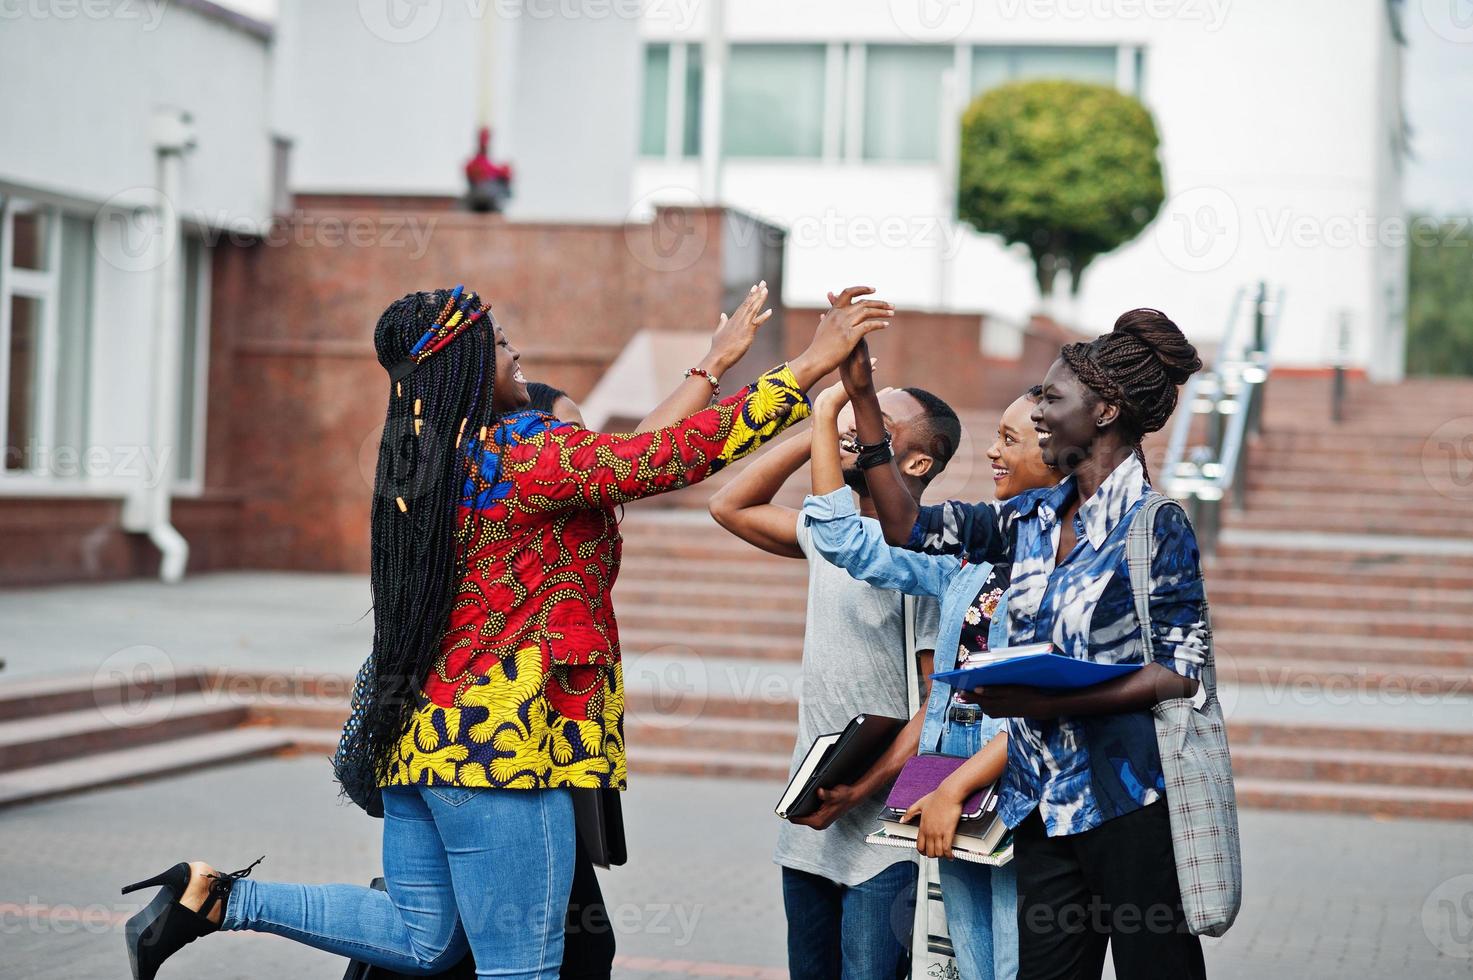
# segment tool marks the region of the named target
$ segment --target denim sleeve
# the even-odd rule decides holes
[[[1003,517],[991,504],[949,501],[940,504],[921,507],[906,548],[912,551],[930,555],[955,555],[974,563],[1005,563],[1008,559],[1007,535]]]
[[[1149,601],[1154,661],[1186,678],[1198,679],[1210,640],[1204,615],[1205,593],[1200,571],[1200,557],[1194,531],[1184,511],[1178,507],[1162,507],[1156,515],[1154,553],[1151,568]]]
[[[940,598],[960,567],[960,561],[954,557],[926,555],[891,546],[885,542],[878,522],[862,520],[855,507],[851,491],[845,486],[829,494],[807,497],[802,511],[803,519],[811,534],[813,548],[831,563],[847,570],[852,577],[878,587],[890,589],[913,595]]]

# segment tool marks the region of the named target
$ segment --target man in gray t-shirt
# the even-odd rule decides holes
[[[769,553],[810,561],[798,736],[789,773],[797,768],[818,735],[841,731],[855,715],[866,713],[911,719],[887,753],[856,784],[823,791],[824,806],[812,816],[787,822],[781,827],[775,860],[782,868],[790,980],[895,980],[907,953],[917,877],[913,853],[865,843],[865,837],[877,827],[886,794],[904,762],[917,752],[922,717],[908,712],[904,600],[901,594],[864,584],[811,552],[809,531],[796,510],[771,503],[779,488],[809,460],[810,436],[806,431],[787,439],[752,462],[711,500],[711,514],[729,531]],[[881,398],[897,467],[919,503],[926,484],[943,470],[958,445],[961,428],[954,412],[931,393],[915,388],[886,391]],[[934,647],[939,611],[934,599],[915,601],[916,649],[929,652]],[[844,452],[845,480],[859,494],[861,515],[873,520],[874,511],[853,451]]]

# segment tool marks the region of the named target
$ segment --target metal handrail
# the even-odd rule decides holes
[[[1236,511],[1245,507],[1246,441],[1259,432],[1266,383],[1271,371],[1270,353],[1279,325],[1284,299],[1282,288],[1270,299],[1267,284],[1259,284],[1249,306],[1250,317],[1242,316],[1246,289],[1236,291],[1224,333],[1213,364],[1189,379],[1182,396],[1183,411],[1176,413],[1163,466],[1164,492],[1182,501],[1195,525],[1200,549],[1207,554],[1214,553],[1220,528],[1221,502],[1229,497]],[[1205,443],[1188,446],[1195,418],[1206,418],[1207,435]],[[1252,333],[1240,336],[1246,318]]]

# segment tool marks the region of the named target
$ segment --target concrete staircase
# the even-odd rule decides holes
[[[1473,383],[1413,382],[1387,388],[1355,385],[1341,426],[1328,422],[1328,381],[1275,378],[1269,386],[1264,434],[1251,450],[1246,510],[1225,514],[1226,531],[1208,573],[1240,800],[1246,806],[1451,819],[1473,819],[1473,502],[1448,497],[1423,469],[1427,437],[1462,405],[1473,411]],[[704,485],[629,507],[622,524],[626,558],[616,590],[628,685],[627,741],[632,772],[783,780],[795,737],[806,592],[806,564],[762,554],[719,529],[705,513],[710,494],[732,477],[726,474]],[[345,713],[345,677],[295,677],[284,691],[249,673],[205,671],[131,685],[84,678],[0,683],[0,805],[271,753],[330,751]],[[979,413],[963,418],[970,438],[930,498],[990,498],[990,472],[983,453],[996,416]],[[778,501],[798,507],[808,484],[802,471],[783,490]]]

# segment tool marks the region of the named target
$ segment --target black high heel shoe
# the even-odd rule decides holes
[[[129,919],[125,926],[125,938],[134,980],[154,980],[160,966],[170,956],[195,939],[218,930],[219,926],[207,917],[218,902],[223,907],[236,881],[249,876],[253,868],[262,861],[262,857],[243,870],[229,873],[207,875],[212,879],[207,896],[200,910],[196,911],[179,904],[192,878],[189,863],[181,863],[154,877],[123,887],[122,895],[152,886],[162,886],[151,903]]]

